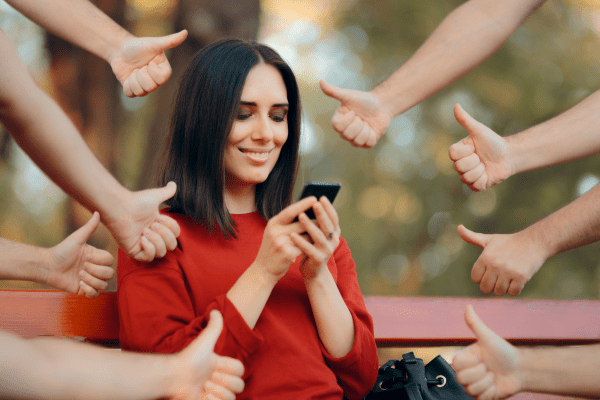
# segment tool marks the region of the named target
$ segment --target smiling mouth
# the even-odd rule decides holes
[[[256,151],[241,149],[239,149],[246,157],[253,161],[258,162],[263,162],[267,161],[269,157],[273,150],[265,151],[259,151],[261,152]]]

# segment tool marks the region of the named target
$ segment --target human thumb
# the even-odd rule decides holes
[[[324,94],[337,100],[343,102],[348,99],[351,95],[349,90],[340,88],[328,83],[323,80],[320,80],[320,86]]]
[[[177,189],[177,185],[174,181],[169,181],[165,187],[156,189],[152,189],[155,191],[155,194],[160,203],[162,203],[171,198],[175,195]]]
[[[457,103],[454,107],[454,114],[457,121],[472,135],[478,135],[479,131],[477,127],[480,123],[472,117]]]
[[[199,342],[198,346],[202,346],[203,350],[212,352],[220,335],[223,328],[223,319],[221,313],[217,310],[212,310],[210,313],[210,319],[208,324],[201,334],[198,338]]]
[[[156,42],[155,45],[157,50],[162,52],[163,51],[177,46],[181,44],[186,38],[188,34],[188,31],[184,29],[182,31],[165,36],[156,38]]]
[[[462,224],[458,226],[458,232],[462,239],[468,243],[475,245],[481,248],[485,248],[489,242],[490,238],[490,235],[474,232],[468,229]]]
[[[87,223],[71,234],[71,235],[77,242],[81,243],[85,243],[96,229],[98,227],[100,220],[100,214],[96,211],[88,221]]]
[[[475,312],[472,306],[469,304],[465,309],[464,316],[466,324],[469,328],[475,335],[477,338],[477,340],[486,339],[492,335],[496,335],[492,330],[487,327]]]

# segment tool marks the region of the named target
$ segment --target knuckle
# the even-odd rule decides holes
[[[476,394],[473,390],[471,386],[470,385],[466,387],[465,386],[465,391],[468,395],[473,396],[477,395]]]
[[[516,296],[520,294],[523,288],[524,287],[514,287],[509,290],[509,294],[512,296]]]

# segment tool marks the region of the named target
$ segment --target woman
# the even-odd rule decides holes
[[[344,394],[351,399],[361,399],[373,386],[377,373],[377,359],[372,320],[366,309],[358,286],[354,263],[345,241],[341,238],[337,213],[327,199],[308,198],[290,205],[297,168],[300,130],[300,101],[295,77],[287,64],[271,49],[263,45],[224,39],[197,52],[183,77],[175,104],[163,181],[176,181],[179,190],[169,202],[169,215],[180,224],[179,247],[148,266],[119,253],[118,284],[122,348],[132,350],[171,353],[182,349],[202,331],[213,308],[223,313],[224,330],[215,348],[215,353],[240,359],[245,367],[246,388],[240,398],[341,399]],[[156,241],[162,227],[157,225],[157,232],[145,232],[146,240]],[[317,218],[312,222],[303,212],[312,207]]]

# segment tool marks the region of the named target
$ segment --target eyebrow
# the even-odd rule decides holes
[[[240,104],[243,105],[252,106],[256,107],[258,103],[245,101],[240,101]],[[272,107],[289,107],[289,104],[287,103],[279,103],[271,106]]]

